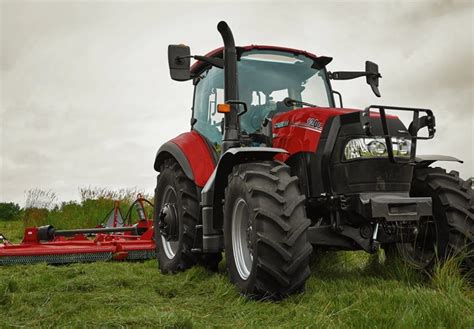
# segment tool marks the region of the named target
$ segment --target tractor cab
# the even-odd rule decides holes
[[[296,50],[277,47],[257,46],[241,47],[237,63],[239,100],[246,104],[247,112],[242,106],[239,111],[240,119],[240,128],[243,133],[252,134],[259,132],[265,119],[275,115],[308,105],[323,107],[333,107],[334,103],[327,72],[323,65],[331,60],[326,57],[319,57]],[[195,87],[193,110],[193,128],[215,145],[221,145],[222,139],[224,114],[218,112],[218,104],[224,103],[224,69],[199,62],[190,69],[196,77],[194,81]],[[210,54],[214,56],[222,56],[222,51],[217,50]]]

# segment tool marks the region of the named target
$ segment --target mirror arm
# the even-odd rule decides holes
[[[361,72],[345,71],[342,71],[338,72],[328,72],[328,77],[333,80],[346,80],[367,76],[373,76],[381,78],[381,76],[378,72],[377,74],[368,72]]]
[[[189,55],[187,56],[179,56],[175,58],[176,63],[178,64],[182,63],[183,60],[188,58],[192,58],[196,60],[202,61],[210,64],[213,66],[220,68],[224,68],[224,60],[220,58],[209,57],[197,55]]]
[[[195,58],[194,59],[205,62],[211,64],[211,65],[222,69],[223,67],[224,69],[224,60],[220,58],[210,57],[196,55],[191,57]]]
[[[180,64],[182,63],[184,59],[191,58],[195,57],[193,55],[189,55],[187,56],[179,56],[175,57],[175,63]]]
[[[332,80],[347,80],[361,77],[365,76],[369,85],[370,85],[373,92],[377,97],[380,97],[380,92],[378,88],[378,79],[382,77],[380,73],[367,71],[363,72],[345,71],[341,71],[337,72],[328,72],[328,78]],[[375,71],[378,71],[377,67]]]

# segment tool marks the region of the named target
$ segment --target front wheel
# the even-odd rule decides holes
[[[233,173],[229,175],[229,182],[225,193],[224,222],[225,250],[229,275],[231,280],[242,294],[258,299],[265,298],[278,299],[303,290],[305,282],[310,274],[309,265],[309,259],[312,249],[306,238],[306,231],[311,221],[306,217],[304,204],[305,198],[300,192],[297,178],[290,175],[288,166],[279,162],[270,161],[265,162],[242,164],[234,167]]]
[[[474,268],[474,212],[473,205],[474,199],[470,182],[462,180],[456,172],[447,173],[443,168],[422,168],[415,170],[410,195],[415,196],[432,197],[433,216],[422,218],[416,227],[414,241],[398,243],[386,248],[386,253],[389,258],[395,254],[399,254],[406,263],[415,269],[430,270],[438,260],[442,261],[450,256],[460,255],[464,258],[463,266],[469,270]]]

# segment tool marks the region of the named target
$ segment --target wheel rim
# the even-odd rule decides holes
[[[415,228],[419,231],[415,235],[415,241],[398,243],[397,247],[404,260],[409,263],[413,267],[419,269],[423,269],[430,265],[430,264],[436,256],[436,226],[433,217],[427,217],[425,218],[421,218],[419,225]]]
[[[167,258],[169,259],[173,259],[175,257],[178,250],[179,244],[179,240],[177,241],[171,241],[167,240],[163,235],[161,237],[162,241],[163,249]],[[163,193],[163,204],[170,203],[177,203],[177,196],[176,192],[172,186],[168,185],[165,189]]]
[[[234,205],[232,213],[232,241],[233,253],[235,265],[240,277],[245,281],[249,277],[252,267],[253,259],[251,241],[251,235],[252,227],[249,218],[249,209],[247,203],[241,198],[239,198]]]

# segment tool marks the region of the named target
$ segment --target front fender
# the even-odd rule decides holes
[[[275,156],[282,153],[288,153],[286,150],[278,148],[262,147],[242,147],[238,148],[232,148],[223,154],[211,176],[201,192],[202,213],[203,235],[202,248],[204,252],[219,252],[224,248],[224,244],[222,231],[223,223],[223,214],[222,201],[225,196],[225,188],[228,182],[228,176],[232,171],[234,166],[239,164],[257,161],[266,161],[274,159]]]
[[[220,159],[211,177],[208,181],[203,190],[201,195],[211,196],[213,191],[216,193],[223,192],[224,189],[227,183],[227,178],[235,165],[245,163],[256,161],[263,161],[272,160],[277,155],[282,153],[287,154],[286,150],[280,148],[262,147],[242,147],[238,148],[232,148],[225,152]],[[212,197],[207,204],[212,205],[214,202]],[[202,199],[204,203],[206,199]]]
[[[433,163],[437,161],[447,161],[463,163],[463,161],[457,158],[451,156],[439,155],[419,155],[415,157],[415,163],[417,168],[420,168],[427,167]]]

